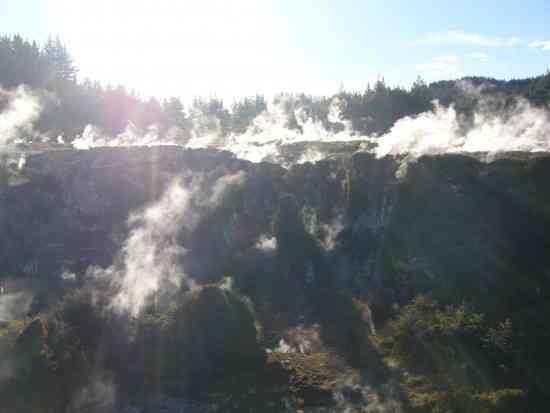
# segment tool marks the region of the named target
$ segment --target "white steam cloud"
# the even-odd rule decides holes
[[[232,151],[238,157],[252,162],[271,161],[279,161],[282,147],[301,142],[346,142],[365,139],[352,130],[350,122],[342,120],[341,112],[343,103],[340,99],[334,98],[329,109],[329,122],[343,124],[343,130],[335,132],[326,129],[322,122],[309,116],[304,108],[299,106],[294,112],[294,117],[299,128],[295,129],[288,128],[290,118],[284,108],[285,104],[284,100],[269,106],[267,110],[259,114],[245,133],[241,135],[232,134],[224,140],[221,149]],[[316,161],[324,157],[317,151],[311,150],[301,157],[299,162]]]
[[[38,96],[32,93],[25,86],[21,86],[13,90],[7,91],[0,89],[0,170],[4,170],[9,173],[7,183],[10,185],[17,185],[26,182],[25,180],[19,173],[25,165],[26,160],[25,155],[16,151],[16,144],[30,140],[29,138],[33,136],[33,127],[34,123],[38,118],[42,109]]]
[[[106,280],[115,292],[110,301],[110,308],[120,314],[126,313],[136,317],[148,303],[159,298],[165,291],[175,291],[183,284],[192,289],[196,288],[193,281],[185,274],[183,267],[186,251],[177,239],[182,229],[191,230],[198,224],[202,209],[218,206],[232,187],[237,187],[243,183],[246,177],[242,170],[232,174],[224,175],[215,180],[209,189],[203,176],[192,176],[187,179],[175,178],[158,201],[129,215],[128,224],[131,230],[113,264],[109,268],[92,267],[88,269],[87,276],[94,280]],[[71,280],[76,277],[71,273],[63,273],[63,279]],[[230,289],[231,279],[224,281],[224,288]]]
[[[16,142],[20,138],[25,134],[31,134],[33,129],[33,125],[40,115],[41,107],[38,97],[30,92],[26,87],[21,86],[11,91],[5,91],[0,89],[0,102],[6,106],[0,111],[0,152]]]
[[[280,340],[277,347],[270,351],[282,353],[304,353],[325,352],[327,349],[321,338],[320,330],[319,326],[316,324],[310,327],[300,326],[294,327],[289,329],[284,332],[283,336]]]
[[[211,194],[208,201],[212,205],[219,205],[227,194],[232,188],[236,188],[240,187],[245,184],[246,177],[246,173],[243,171],[239,171],[234,174],[227,175],[223,176],[216,180],[213,186]]]
[[[180,230],[184,227],[190,228],[197,223],[197,215],[191,205],[191,200],[196,189],[196,184],[185,185],[178,178],[167,189],[159,201],[139,212],[132,214],[129,218],[128,222],[132,229],[113,265],[105,269],[94,267],[89,270],[90,275],[94,277],[107,277],[113,284],[117,292],[111,303],[112,308],[119,312],[128,312],[134,316],[138,314],[151,296],[160,291],[163,285],[178,287],[184,282],[189,282],[182,269],[182,260],[185,254],[185,249],[177,244],[177,236]]]
[[[263,234],[262,234],[256,242],[255,244],[255,248],[267,252],[271,252],[276,250],[277,248],[277,241],[275,237],[268,237],[267,235]]]
[[[32,302],[33,295],[25,291],[7,292],[5,291],[4,287],[0,287],[0,322],[5,322],[23,318],[27,313]]]
[[[187,141],[176,143],[172,138],[158,139],[158,128],[152,127],[143,132],[131,124],[121,135],[113,139],[107,138],[98,130],[91,126],[87,127],[82,136],[72,142],[76,148],[83,149],[99,146],[122,146],[176,144],[188,148],[215,148],[232,152],[239,158],[254,162],[269,161],[288,166],[292,163],[314,162],[324,159],[327,155],[314,144],[298,149],[300,153],[291,160],[285,157],[289,146],[299,143],[360,141],[365,143],[365,150],[370,151],[370,145],[377,145],[374,151],[377,156],[407,154],[410,161],[424,155],[467,152],[481,152],[494,153],[511,151],[541,152],[550,150],[550,113],[548,108],[532,106],[527,100],[518,98],[511,109],[496,111],[490,108],[505,106],[490,104],[500,101],[500,97],[493,94],[491,98],[487,98],[487,94],[481,94],[480,89],[462,82],[460,86],[466,95],[473,94],[478,100],[477,110],[468,126],[457,112],[453,106],[443,107],[434,101],[434,109],[418,115],[405,117],[397,121],[388,133],[375,137],[363,136],[354,131],[350,121],[343,119],[342,112],[346,103],[336,96],[331,102],[327,119],[335,127],[327,129],[321,121],[313,118],[305,107],[286,97],[273,104],[255,118],[248,129],[242,134],[233,133],[223,137],[220,126],[208,116],[195,113],[192,117],[193,128]],[[512,44],[515,40],[489,39],[454,34],[450,37],[466,39],[477,45],[489,43],[500,44]],[[487,55],[475,52],[472,57],[485,59]],[[532,47],[545,47],[542,41]],[[295,107],[292,113],[288,113],[288,107]],[[446,57],[445,63],[456,61]],[[293,121],[298,128],[289,127]],[[404,174],[406,167],[400,173]]]
[[[194,114],[190,140],[182,143],[170,138],[160,139],[158,129],[154,126],[144,131],[129,123],[125,131],[114,138],[109,138],[99,129],[91,125],[87,126],[82,135],[73,141],[73,147],[77,149],[88,149],[96,147],[127,146],[178,145],[191,149],[204,148],[214,148],[232,152],[239,158],[255,162],[267,161],[280,162],[281,151],[285,146],[302,142],[346,142],[366,139],[352,131],[351,122],[343,119],[341,113],[345,103],[337,97],[332,100],[329,108],[328,122],[341,125],[339,133],[327,130],[321,121],[312,118],[303,106],[298,105],[292,114],[287,113],[286,107],[292,97],[287,97],[274,104],[272,104],[255,118],[249,128],[242,134],[231,133],[227,137],[222,135],[218,120],[203,114]],[[298,163],[321,160],[324,156],[318,151],[311,148],[300,157]],[[292,116],[296,121],[297,129],[289,127]]]
[[[82,134],[72,142],[73,148],[83,150],[98,147],[140,146],[176,145],[171,139],[159,139],[159,131],[157,126],[153,125],[145,130],[142,130],[132,123],[129,122],[125,130],[114,138],[107,137],[100,129],[92,125],[87,125]]]
[[[335,247],[338,236],[344,228],[343,215],[339,214],[328,223],[320,221],[316,210],[315,209],[305,207],[302,212],[305,227],[308,233],[317,239],[322,247],[327,251],[331,250]]]
[[[484,152],[493,153],[511,151],[539,152],[550,150],[550,113],[546,108],[534,107],[524,99],[519,99],[513,109],[506,113],[497,114],[481,111],[474,114],[472,125],[465,132],[461,125],[460,118],[453,106],[445,108],[434,102],[434,112],[426,112],[414,117],[406,117],[398,120],[389,132],[377,139],[376,156],[381,157],[386,155],[407,154],[413,157],[446,153],[475,152]]]
[[[321,228],[323,236],[322,243],[326,250],[331,250],[335,247],[337,238],[344,228],[343,217],[342,215],[338,215],[329,223],[322,223]]]

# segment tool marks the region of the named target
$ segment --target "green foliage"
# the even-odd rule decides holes
[[[482,326],[483,318],[481,314],[474,313],[467,310],[464,304],[457,306],[449,305],[442,309],[435,301],[426,296],[419,295],[413,301],[402,310],[398,318],[393,324],[396,336],[401,337],[411,335],[421,339],[425,337],[431,338],[442,337],[448,337],[465,333],[474,333],[480,330]]]
[[[131,366],[122,366],[118,372],[120,381],[132,391],[154,393],[162,389],[169,392],[179,394],[192,388],[201,386],[215,375],[222,376],[262,365],[264,355],[258,343],[253,314],[236,293],[213,286],[206,286],[183,294],[176,303],[163,310],[149,308],[135,320],[135,328],[132,342],[124,349],[118,349],[130,354]]]
[[[433,98],[428,87],[423,80],[419,78],[409,91],[399,87],[394,88],[387,86],[383,79],[377,81],[373,88],[369,85],[363,94],[343,92],[339,95],[345,103],[344,118],[352,121],[354,129],[368,135],[384,133],[388,131],[398,119],[431,110],[431,102]]]
[[[442,306],[432,299],[425,296],[417,296],[399,312],[398,316],[388,325],[383,334],[373,339],[379,349],[388,359],[401,367],[401,385],[412,407],[422,411],[437,413],[449,411],[460,412],[511,412],[525,401],[526,392],[522,388],[508,387],[503,383],[498,387],[500,380],[497,376],[491,377],[496,371],[490,365],[492,358],[486,351],[509,348],[512,326],[508,319],[495,327],[487,327],[483,315],[472,311],[464,304],[456,306]]]
[[[510,388],[504,388],[493,391],[480,392],[476,387],[467,384],[449,383],[445,376],[435,378],[424,376],[412,376],[408,375],[402,382],[405,392],[414,411],[437,413],[454,412],[477,413],[510,413],[521,411],[524,406],[526,393],[522,389]]]
[[[467,339],[474,337],[481,331],[483,324],[483,319],[482,315],[469,311],[464,305],[441,308],[438,303],[425,296],[419,296],[401,310],[398,318],[390,323],[392,348],[391,355],[397,358],[404,359],[409,364],[422,371],[436,371],[443,368],[450,359],[459,358]]]
[[[57,36],[55,40],[50,37],[42,49],[43,58],[46,62],[47,66],[45,73],[46,79],[46,85],[50,85],[54,91],[60,91],[65,83],[72,83],[76,82],[77,70],[69,53],[66,47]]]
[[[267,109],[267,104],[264,97],[260,95],[256,95],[254,98],[246,97],[243,100],[234,102],[231,109],[231,120],[232,124],[231,128],[233,132],[240,133],[244,133],[251,125],[254,119],[263,111]]]
[[[7,337],[2,335],[0,341],[9,340],[9,345],[3,348],[3,352],[0,356],[0,364],[10,366],[11,374],[2,378],[2,386],[0,386],[0,398],[3,402],[2,406],[16,412],[34,411],[39,412],[62,411],[70,400],[75,391],[87,381],[89,376],[90,366],[81,348],[78,340],[67,327],[63,321],[52,314],[39,316],[31,320],[13,322],[8,326]]]

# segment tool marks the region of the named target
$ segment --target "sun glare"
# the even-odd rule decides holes
[[[203,95],[233,96],[293,87],[281,81],[288,74],[289,64],[284,65],[277,59],[278,41],[273,16],[258,1],[242,0],[229,2],[216,0],[166,1],[84,1],[80,2],[56,0],[56,7],[52,9],[52,18],[58,20],[59,33],[72,50],[77,50],[82,76],[90,76],[106,82],[130,85],[145,94],[190,96]]]

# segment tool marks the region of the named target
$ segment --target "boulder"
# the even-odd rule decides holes
[[[237,294],[231,290],[214,286],[207,286],[187,293],[175,311],[167,332],[169,343],[167,354],[170,359],[168,366],[177,376],[182,374],[195,381],[201,377],[207,378],[213,375],[229,374],[233,371],[257,367],[265,361],[265,354],[258,341],[253,313],[245,301]]]

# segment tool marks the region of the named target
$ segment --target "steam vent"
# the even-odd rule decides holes
[[[212,0],[161,1],[13,0],[0,15],[0,28],[22,27],[22,34],[0,35],[0,413],[548,413],[550,404],[550,75],[548,68],[550,8],[542,1],[461,3],[439,2],[437,10],[427,1],[364,2]],[[507,81],[471,74],[500,75]],[[63,41],[81,51],[74,56]]]
[[[34,398],[13,398],[12,409],[64,406],[74,412],[87,406],[94,411],[128,411],[132,408],[201,411],[280,411],[290,405],[313,411],[331,411],[341,407],[407,405],[406,389],[428,392],[427,382],[409,383],[393,362],[413,367],[434,357],[418,347],[412,355],[429,359],[410,359],[406,348],[418,345],[415,334],[440,349],[440,334],[457,340],[490,340],[493,334],[506,334],[523,316],[544,322],[546,254],[550,241],[546,225],[550,159],[546,154],[509,153],[489,158],[484,154],[424,156],[408,164],[403,176],[403,158],[358,153],[285,168],[269,163],[249,163],[223,151],[155,147],[55,151],[29,156],[21,176],[25,183],[3,186],[0,195],[1,254],[0,265],[6,275],[3,312],[24,304],[25,311],[2,323],[2,339],[11,364],[3,380],[3,389],[35,388]],[[464,383],[482,379],[474,368],[476,352],[461,360]],[[514,403],[523,399],[521,390],[498,387],[485,390]],[[513,300],[516,311],[499,324],[494,322]],[[391,397],[381,395],[382,389],[392,389]]]

